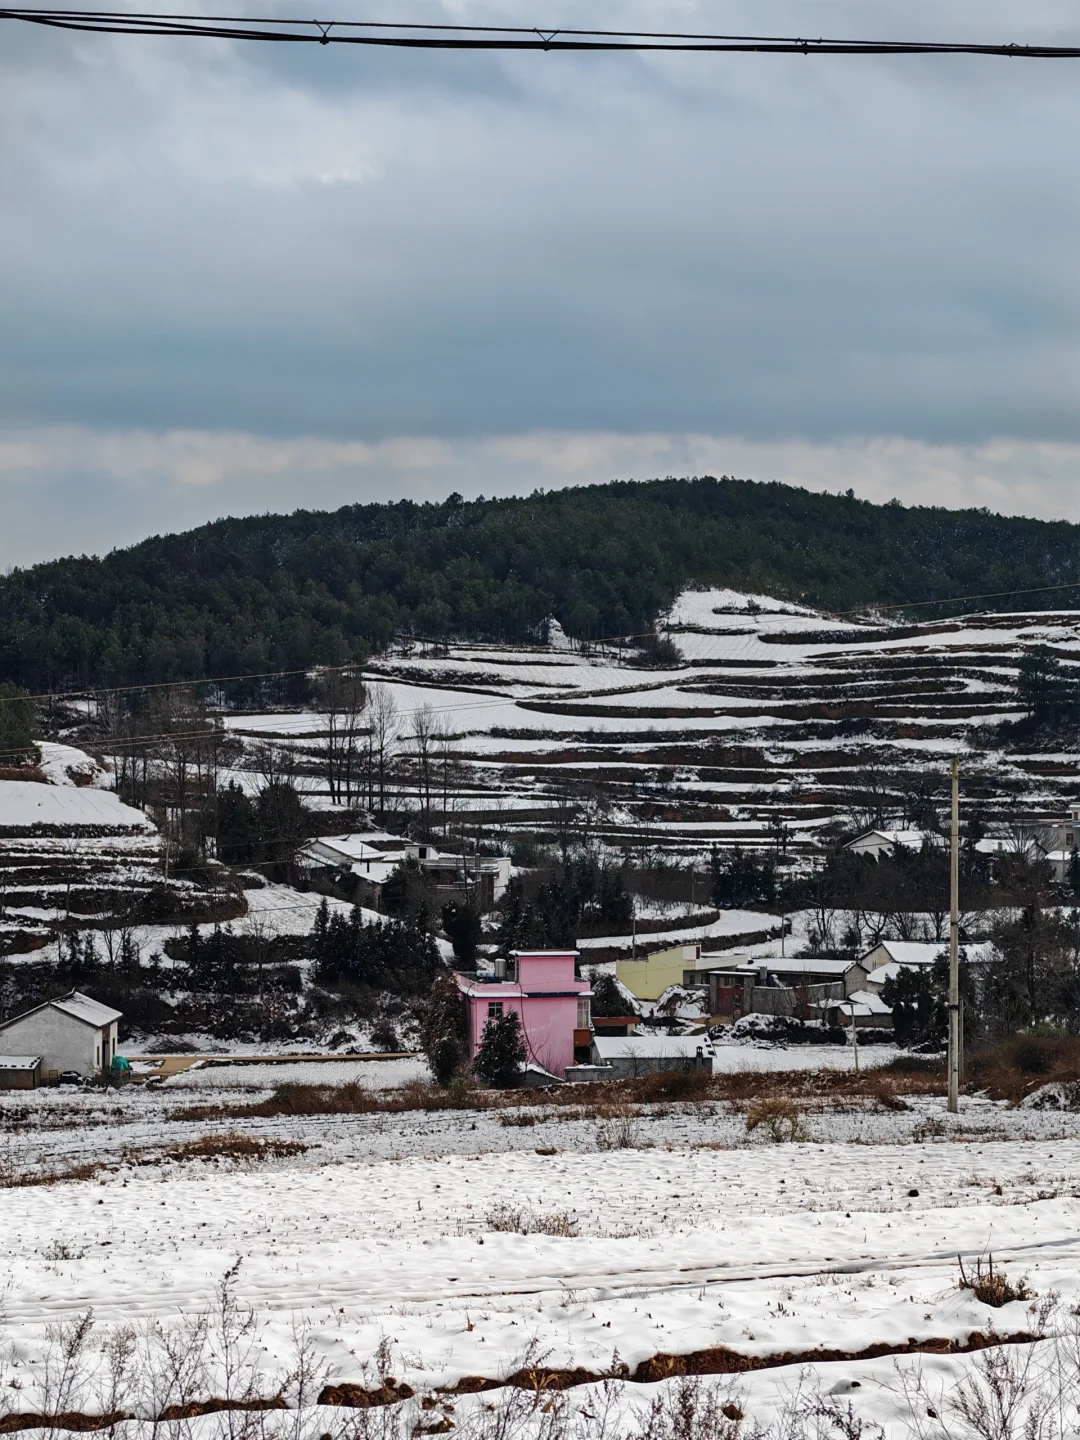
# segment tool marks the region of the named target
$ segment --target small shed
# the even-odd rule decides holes
[[[35,1088],[40,1084],[41,1056],[0,1055],[0,1090],[22,1090]]]
[[[833,1028],[882,1029],[890,1029],[893,1024],[893,1011],[876,993],[866,990],[855,992],[840,1002],[822,1002],[819,1007],[826,1024]]]
[[[117,1026],[121,1013],[76,990],[72,990],[0,1024],[0,1052],[40,1055],[41,1076],[44,1081],[56,1080],[64,1071],[73,1071],[88,1077],[108,1073],[117,1047]]]
[[[711,1073],[715,1051],[708,1036],[639,1035],[624,1037],[605,1037],[597,1035],[593,1038],[591,1058],[593,1065],[609,1067],[612,1078],[629,1078],[661,1071],[684,1070],[705,1070]]]

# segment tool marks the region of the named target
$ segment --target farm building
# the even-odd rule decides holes
[[[595,1036],[592,1043],[592,1065],[605,1067],[614,1078],[625,1078],[662,1071],[677,1070],[712,1070],[713,1047],[707,1036],[674,1036],[661,1034],[620,1037]]]
[[[518,1013],[529,1062],[560,1078],[576,1059],[587,1056],[592,1039],[590,1008],[592,992],[588,982],[575,977],[576,950],[554,952],[530,951],[511,952],[510,962],[499,962],[503,971],[493,976],[457,974],[456,979],[466,1005],[470,1059],[476,1058],[486,1025],[512,1011]]]
[[[885,1004],[878,993],[869,990],[855,991],[844,1000],[836,1002],[824,1001],[818,1006],[826,1024],[832,1028],[860,1029],[891,1029],[893,1022],[893,1013],[891,1008]]]
[[[40,1077],[42,1081],[55,1080],[64,1071],[73,1071],[89,1078],[106,1073],[116,1053],[117,1026],[121,1013],[73,989],[67,994],[45,1002],[0,1025],[0,1058],[14,1059],[31,1055],[40,1056]]]

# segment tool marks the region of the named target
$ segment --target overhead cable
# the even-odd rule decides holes
[[[593,30],[543,26],[490,26],[183,14],[2,7],[0,18],[52,28],[98,33],[226,39],[264,42],[461,51],[668,52],[865,55],[958,55],[1035,59],[1080,58],[1080,45],[945,41],[894,41],[795,36],[767,36],[672,32]]]

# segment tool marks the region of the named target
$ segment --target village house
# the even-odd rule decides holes
[[[924,842],[940,845],[945,843],[944,837],[934,832],[912,829],[887,830],[883,829],[874,829],[865,832],[846,844],[844,848],[857,855],[865,855],[877,860],[883,855],[889,855],[900,849],[917,852],[922,849]]]
[[[948,960],[949,942],[909,942],[888,940],[881,942],[863,955],[859,962],[866,973],[866,987],[870,992],[879,994],[888,979],[894,978],[905,968],[930,968],[940,959]],[[985,967],[992,955],[993,947],[990,942],[961,943],[960,950],[968,966]]]
[[[0,1062],[38,1056],[40,1082],[55,1083],[63,1072],[74,1072],[89,1079],[108,1073],[117,1052],[117,1026],[121,1013],[76,990],[45,1002],[0,1024]]]
[[[826,1001],[820,1003],[819,1008],[826,1025],[832,1028],[857,1029],[891,1029],[893,1022],[893,1012],[876,991],[867,989],[854,992],[843,1001]]]
[[[511,874],[511,860],[502,856],[469,856],[441,853],[436,847],[379,831],[372,831],[314,838],[299,851],[298,861],[308,872],[330,871],[339,885],[345,884],[356,901],[380,909],[383,887],[405,861],[412,860],[429,876],[441,903],[453,899],[472,902],[484,913],[494,908],[505,893]]]
[[[754,959],[733,957],[730,963],[710,969],[707,976],[709,1014],[718,1019],[735,1021],[745,1014],[756,1013],[804,1019],[817,1018],[816,1009],[823,1001],[841,1001],[865,985],[868,973],[861,963],[821,957],[806,957]]]
[[[658,1000],[667,988],[684,984],[684,972],[696,968],[701,956],[701,946],[694,943],[668,947],[641,958],[621,959],[616,962],[616,979],[637,998],[643,1000]]]
[[[556,951],[513,951],[508,961],[497,961],[494,976],[457,973],[456,978],[466,1006],[469,1058],[476,1059],[486,1026],[512,1011],[518,1013],[529,1065],[560,1081],[577,1060],[588,1060],[592,1039],[590,1007],[592,993],[589,982],[575,977],[576,950]]]

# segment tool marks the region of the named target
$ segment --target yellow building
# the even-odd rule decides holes
[[[616,979],[636,997],[643,1000],[657,1000],[669,986],[684,984],[684,971],[696,969],[700,958],[701,945],[677,945],[639,959],[616,961]]]

